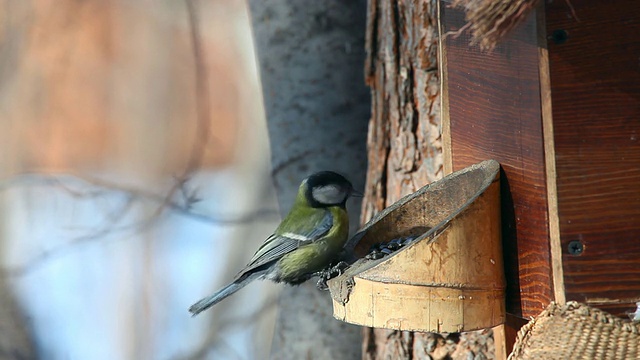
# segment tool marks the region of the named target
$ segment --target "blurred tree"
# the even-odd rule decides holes
[[[268,155],[261,103],[256,101],[258,91],[246,5],[242,0],[196,1],[62,0],[53,2],[0,0],[0,144],[0,319],[0,358],[112,358],[127,359],[175,357],[202,349],[206,357],[225,351],[228,343],[241,350],[240,356],[268,348],[272,337],[264,325],[274,312],[267,310],[245,322],[242,332],[255,331],[245,339],[221,315],[191,319],[186,309],[205,288],[210,290],[224,271],[205,273],[207,265],[226,265],[214,259],[222,253],[229,266],[225,270],[236,273],[232,264],[245,262],[245,247],[257,247],[273,224],[243,224],[256,219],[252,212],[272,207],[267,173]],[[256,300],[269,291],[253,292]],[[27,329],[34,332],[33,350]],[[246,304],[241,311],[254,313]]]
[[[281,213],[286,213],[291,205],[300,181],[310,173],[319,170],[330,169],[343,173],[353,182],[356,188],[362,188],[366,170],[366,133],[370,102],[363,79],[362,68],[364,57],[365,1],[325,1],[249,0],[262,84],[272,156],[273,172]],[[297,287],[288,287],[282,292],[271,357],[279,359],[352,359],[359,358],[361,338],[359,328],[333,319],[329,294],[318,291],[312,281]],[[359,207],[351,201],[349,207],[353,228],[357,228]]]

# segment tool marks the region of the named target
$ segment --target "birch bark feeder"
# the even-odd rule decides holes
[[[403,198],[377,215],[354,236],[354,252],[359,259],[340,276],[328,282],[333,302],[334,317],[340,320],[365,326],[400,330],[430,332],[459,332],[494,327],[505,322],[505,281],[501,247],[499,165],[496,161],[488,160],[453,173],[441,180],[430,184]],[[417,237],[410,244],[379,260],[363,259],[373,244],[384,243],[403,237]]]

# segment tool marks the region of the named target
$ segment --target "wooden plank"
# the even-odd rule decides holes
[[[570,9],[567,2],[557,1],[547,5],[546,11],[555,143],[560,230],[563,253],[564,280],[567,299],[585,302],[619,315],[633,308],[633,302],[640,300],[640,189],[640,37],[640,2],[633,0],[621,0],[609,1],[585,0],[571,2],[574,8]],[[577,257],[568,253],[569,245],[573,241],[579,241],[585,250]]]
[[[441,104],[440,112],[443,153],[443,164],[444,174],[447,175],[453,172],[450,120],[449,111],[449,94],[448,86],[449,86],[447,66],[447,59],[445,41],[438,41],[438,54],[439,70],[440,84]],[[442,0],[437,2],[438,22],[438,29],[441,39],[446,31],[443,22],[444,13]]]
[[[504,324],[493,328],[494,332],[494,336],[496,356],[497,359],[507,359],[508,355],[512,352],[517,338],[517,334],[521,327],[528,323],[528,320],[509,314],[507,314]]]
[[[503,241],[507,281],[507,311],[520,316],[534,316],[541,312],[552,299],[547,198],[539,80],[536,19],[534,15],[491,53],[481,53],[476,47],[470,49],[468,33],[457,37],[447,36],[444,42],[446,61],[447,97],[449,102],[448,115],[453,171],[482,160],[492,158],[498,160],[503,167],[502,186]],[[445,5],[442,9],[443,27],[446,32],[456,31],[464,25],[464,17],[462,13]]]
[[[510,352],[508,349],[509,345],[507,344],[511,342],[508,338],[511,334],[507,334],[506,324],[502,324],[497,326],[493,327],[493,333],[494,343],[495,355],[497,359],[507,359]],[[515,335],[513,338],[515,339]]]
[[[548,50],[545,46],[539,46],[539,60],[541,104],[544,144],[546,177],[547,187],[547,202],[549,218],[549,236],[554,298],[557,303],[562,304],[566,303],[562,258],[562,246],[560,236],[560,229],[558,209],[557,174],[555,160],[555,149],[552,108],[551,79],[550,81]],[[544,11],[537,11],[538,41],[539,44],[546,44],[546,39],[545,16]]]

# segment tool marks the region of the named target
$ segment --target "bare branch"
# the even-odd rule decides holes
[[[74,172],[62,173],[45,173],[29,172],[17,175],[5,181],[0,181],[0,192],[5,191],[12,187],[25,186],[49,186],[59,188],[76,198],[87,198],[111,195],[115,193],[121,193],[140,201],[150,201],[162,203],[168,209],[180,215],[205,223],[226,226],[244,224],[256,221],[270,221],[278,218],[278,211],[274,209],[262,209],[245,215],[211,215],[194,212],[192,208],[193,203],[200,200],[190,194],[192,199],[197,199],[191,202],[187,201],[183,204],[175,200],[167,201],[165,196],[145,189],[128,186],[115,182]],[[86,186],[91,186],[95,188],[84,191],[79,190],[69,186],[72,181],[80,181]]]
[[[144,230],[154,223],[160,217],[155,213],[145,219],[119,225],[131,211],[137,202],[150,201],[163,204],[162,207],[182,216],[205,223],[221,226],[228,226],[249,223],[262,220],[274,220],[279,216],[276,209],[264,209],[248,214],[232,216],[215,216],[194,212],[192,208],[193,201],[187,200],[182,203],[145,189],[130,187],[103,179],[75,173],[48,174],[31,172],[18,175],[0,182],[0,192],[20,186],[38,186],[55,187],[75,198],[83,198],[88,199],[102,197],[112,197],[117,194],[126,196],[123,203],[107,212],[104,216],[105,220],[98,228],[89,234],[74,238],[65,244],[49,250],[44,251],[20,266],[0,270],[7,276],[21,276],[36,268],[47,260],[64,254],[80,244],[89,243],[117,233],[134,232]],[[181,186],[186,188],[186,182]],[[193,199],[193,194],[188,196]]]

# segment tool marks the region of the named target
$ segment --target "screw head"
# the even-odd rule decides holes
[[[584,250],[584,246],[582,242],[578,240],[572,240],[574,241],[570,241],[567,247],[569,254],[573,255],[574,256],[578,256],[582,254]]]
[[[554,30],[551,35],[551,37],[552,41],[556,44],[561,44],[565,43],[568,39],[568,34],[566,30],[558,29],[559,30]]]

